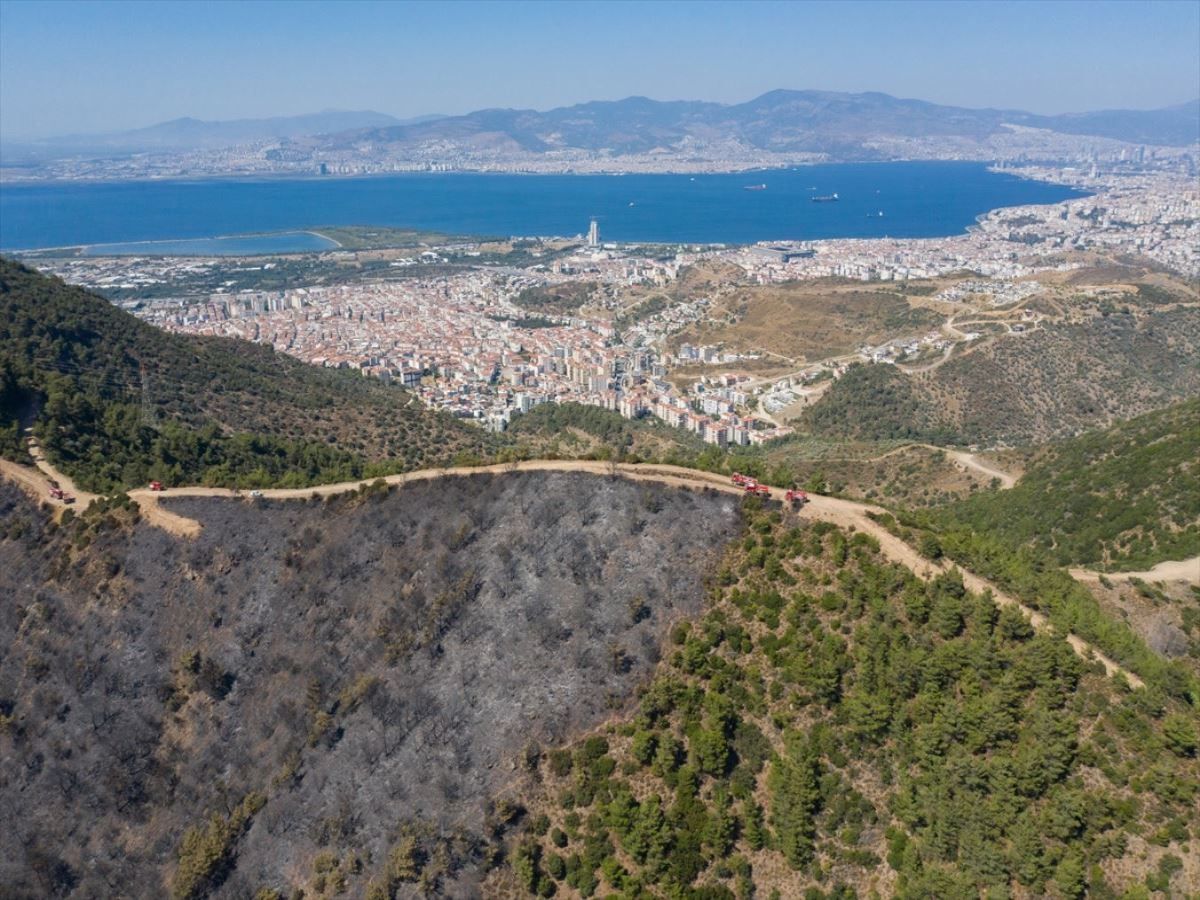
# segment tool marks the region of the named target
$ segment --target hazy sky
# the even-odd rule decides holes
[[[1120,107],[1152,108],[1200,96],[1200,2],[1056,2],[624,3],[619,2],[437,3],[268,2],[217,3],[0,0],[0,135],[7,139],[132,128],[182,116],[222,119],[295,114],[329,108],[374,109],[402,117],[504,106],[542,109],[593,99],[615,99],[636,94],[662,99],[746,100],[775,87],[875,91],[957,105],[1010,107],[1048,113]]]

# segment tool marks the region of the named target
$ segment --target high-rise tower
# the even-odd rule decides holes
[[[600,247],[598,222],[596,218],[591,217],[587,238],[588,247],[595,248]]]

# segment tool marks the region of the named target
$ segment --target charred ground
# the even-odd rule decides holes
[[[0,747],[5,828],[0,839],[0,880],[17,896],[132,894],[248,896],[259,890],[346,881],[357,894],[383,867],[420,859],[425,888],[465,892],[509,813],[487,803],[539,747],[569,740],[620,710],[654,667],[668,625],[701,609],[705,571],[741,526],[736,499],[592,476],[509,474],[374,490],[330,501],[238,503],[213,499],[178,500],[172,507],[204,523],[200,538],[184,542],[137,520],[136,508],[111,500],[58,527],[10,486],[0,484],[0,592],[13,600],[0,608]]]

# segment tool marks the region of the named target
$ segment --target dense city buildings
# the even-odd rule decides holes
[[[404,384],[429,405],[500,431],[514,416],[543,403],[574,402],[604,407],[630,418],[654,416],[716,445],[750,445],[788,433],[787,418],[856,359],[880,362],[922,361],[981,337],[975,331],[946,328],[899,333],[849,356],[802,360],[787,373],[756,379],[745,370],[760,354],[721,346],[698,346],[672,339],[691,326],[708,321],[715,303],[737,283],[767,284],[834,278],[871,282],[935,281],[935,300],[977,308],[1013,308],[1043,289],[1039,277],[1115,257],[1139,257],[1188,277],[1200,276],[1200,193],[1192,176],[1176,171],[1122,170],[1093,163],[1087,167],[1027,167],[1016,171],[1027,177],[1064,182],[1087,191],[1089,195],[1052,205],[1002,208],[986,214],[964,235],[928,239],[838,239],[728,247],[628,247],[601,243],[597,221],[566,252],[533,251],[527,266],[471,265],[481,251],[473,243],[432,246],[390,262],[404,271],[400,280],[370,279],[279,290],[229,290],[232,279],[200,295],[172,296],[128,303],[139,315],[163,327],[188,333],[232,336],[269,345],[316,365],[357,369],[365,375]],[[38,261],[70,281],[127,295],[221,271],[230,262],[207,258],[73,258]],[[736,277],[684,293],[631,317],[622,305],[629,290],[672,286],[686,267],[735,267]],[[531,310],[518,302],[523,290],[574,284],[591,292],[585,306],[567,311]],[[237,263],[239,274],[266,273],[279,262],[262,259]],[[1010,334],[1038,326],[1037,316],[1008,323]],[[671,378],[680,367],[699,367],[696,378]]]
[[[778,145],[762,146],[738,131],[683,133],[652,150],[562,144],[555,135],[528,148],[501,129],[485,140],[456,137],[451,132],[389,140],[386,134],[366,135],[358,132],[313,137],[258,139],[222,147],[138,149],[134,152],[62,153],[5,167],[4,177],[7,181],[255,176],[310,176],[339,177],[422,172],[461,172],[535,174],[654,173],[714,173],[801,166],[837,161],[930,160],[1004,161],[1019,165],[1135,166],[1152,170],[1194,165],[1195,146],[1145,146],[1094,134],[1078,134],[1011,122],[995,124],[985,136],[968,129],[960,135],[939,128],[929,135],[904,135],[870,118],[858,124],[863,132],[846,133],[823,148],[820,139],[810,146],[787,139],[788,131],[780,133]]]

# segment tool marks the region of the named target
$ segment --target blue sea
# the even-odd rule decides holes
[[[998,207],[1055,203],[1080,194],[1069,188],[990,171],[981,163],[908,162],[830,165],[719,175],[562,175],[411,174],[357,178],[247,179],[0,185],[0,250],[112,244],[125,244],[124,253],[201,253],[302,252],[321,249],[324,243],[304,231],[324,225],[390,226],[487,236],[570,236],[586,232],[590,217],[597,216],[602,240],[629,242],[747,243],[761,240],[948,236],[963,233],[980,215]],[[839,202],[813,203],[811,197],[836,194]],[[143,241],[183,243],[142,246]],[[233,236],[235,242],[210,241]],[[762,183],[764,190],[744,189]]]

